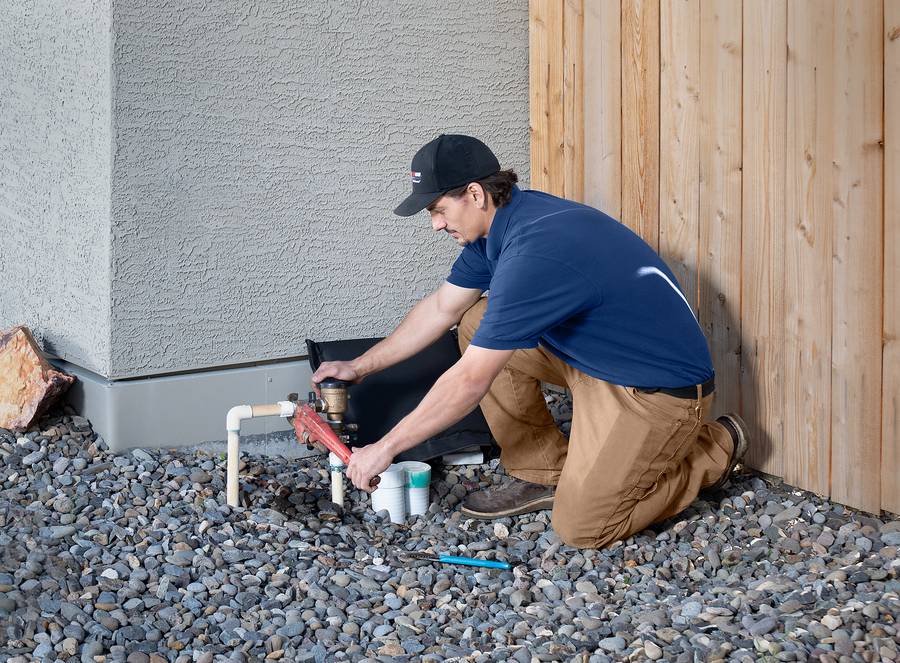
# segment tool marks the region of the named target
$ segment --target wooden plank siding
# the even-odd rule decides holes
[[[531,187],[557,195],[564,195],[563,148],[564,144],[563,81],[564,63],[563,40],[563,0],[529,0],[529,104],[531,151]]]
[[[641,236],[653,249],[658,249],[659,231],[659,9],[658,0],[622,0],[622,166],[623,170],[622,221]]]
[[[583,0],[564,0],[563,15],[563,43],[564,63],[563,86],[563,112],[564,116],[563,167],[564,171],[563,196],[583,203],[584,197],[584,122],[583,118],[584,102],[583,68],[584,66],[582,38],[583,34]]]
[[[875,1],[842,0],[835,5],[833,61],[831,67],[835,77],[833,92],[835,152],[832,189],[833,228],[831,390],[831,496],[837,501],[875,512],[880,508],[880,482],[872,479],[873,469],[879,468],[881,448],[882,274],[883,87],[883,4]]]
[[[793,485],[867,511],[900,513],[900,219],[900,0],[531,0],[531,67],[532,94],[532,186],[584,201],[616,217],[640,234],[671,266],[708,339],[717,375],[716,411],[738,411],[747,421],[754,436],[748,463]]]
[[[831,202],[831,170],[834,151],[833,120],[833,74],[830,64],[833,35],[834,0],[788,3],[788,59],[786,217],[785,222],[785,383],[784,479],[791,484],[825,495],[830,492],[831,379],[831,289],[833,212]]]
[[[700,0],[700,194],[699,198],[700,230],[700,245],[698,266],[699,320],[708,340],[716,373],[716,392],[714,415],[738,410],[740,406],[740,364],[741,342],[740,302],[741,292],[741,198],[742,136],[741,132],[742,10],[740,0]]]
[[[754,442],[748,453],[748,464],[772,475],[783,476],[784,312],[784,291],[785,146],[786,138],[787,0],[761,0],[743,4],[743,78],[742,113],[743,118],[742,239],[741,327],[742,331],[741,372],[741,411],[750,428]]]
[[[884,135],[885,160],[884,189],[884,248],[883,381],[881,503],[885,510],[900,514],[900,0],[884,0],[884,116],[885,120]]]
[[[622,202],[622,118],[621,90],[622,80],[621,27],[621,0],[585,0],[583,15],[584,101],[584,194],[586,203],[616,218],[621,218]]]
[[[673,272],[695,314],[699,316],[699,285],[698,276],[700,225],[700,161],[699,157],[700,135],[700,0],[664,0],[661,4],[660,97],[667,100],[665,111],[660,113],[660,160],[659,252]]]

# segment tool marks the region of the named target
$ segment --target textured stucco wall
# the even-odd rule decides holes
[[[415,301],[441,283],[459,249],[447,236],[433,234],[425,214],[406,220],[390,212],[408,190],[408,164],[416,148],[442,131],[473,133],[493,147],[502,163],[528,177],[528,128],[527,3],[518,0],[307,2],[214,0],[113,1],[113,100],[111,377],[123,377],[294,356],[305,353],[304,338],[330,339],[387,334]]]
[[[110,0],[0,0],[0,225],[0,328],[22,323],[30,327],[46,349],[102,375],[109,371],[110,241],[109,205],[110,201]]]

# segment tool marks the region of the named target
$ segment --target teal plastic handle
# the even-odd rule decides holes
[[[512,568],[510,564],[506,562],[490,560],[485,560],[466,557],[450,556],[443,555],[439,557],[439,561],[443,563],[460,564],[470,566],[492,568],[509,570]]]

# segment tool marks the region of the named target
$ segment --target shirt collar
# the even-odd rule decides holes
[[[513,184],[510,201],[505,205],[497,209],[488,233],[486,243],[486,255],[489,260],[496,261],[500,254],[511,219],[513,211],[521,202],[522,198],[522,194],[519,188]]]

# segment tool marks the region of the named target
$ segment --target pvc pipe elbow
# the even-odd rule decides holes
[[[233,407],[228,411],[226,419],[226,430],[230,432],[239,432],[240,428],[240,422],[244,419],[252,418],[253,414],[251,406],[247,405],[239,405]]]

